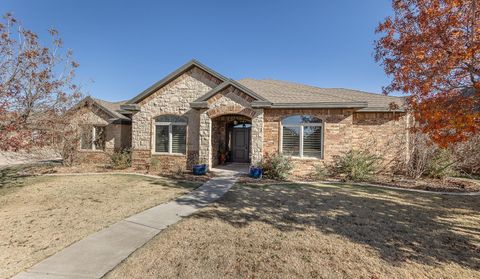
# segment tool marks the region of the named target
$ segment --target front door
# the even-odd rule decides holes
[[[242,162],[244,163],[249,162],[250,138],[250,134],[251,128],[234,128],[232,134],[232,162]]]

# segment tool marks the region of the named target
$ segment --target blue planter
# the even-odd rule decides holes
[[[249,173],[250,177],[257,179],[260,179],[261,178],[263,173],[263,169],[258,167],[250,167],[250,169]]]
[[[201,164],[199,165],[194,165],[193,168],[193,174],[196,175],[205,175],[207,171],[207,165],[205,164]]]

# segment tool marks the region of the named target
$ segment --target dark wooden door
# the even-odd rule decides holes
[[[243,163],[249,162],[250,142],[250,134],[251,128],[234,128],[232,134],[232,161],[235,162],[245,162]]]

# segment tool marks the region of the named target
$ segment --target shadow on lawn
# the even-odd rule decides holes
[[[478,224],[480,208],[480,197],[461,197],[414,194],[370,188],[346,187],[315,187],[295,184],[291,185],[256,187],[238,185],[230,190],[219,202],[218,206],[209,208],[196,214],[193,218],[215,218],[241,228],[252,222],[263,222],[283,231],[302,230],[307,226],[313,226],[322,233],[341,235],[355,242],[369,246],[377,250],[383,259],[395,265],[408,260],[429,265],[433,265],[450,262],[476,269],[480,269],[480,253]],[[451,218],[469,218],[469,222],[460,222]]]
[[[31,176],[30,171],[35,167],[27,165],[18,165],[5,167],[0,168],[0,189],[13,188],[22,186],[25,178]]]
[[[57,160],[50,160],[40,163],[26,164],[22,164],[6,166],[0,167],[0,190],[10,188],[22,187],[24,184],[25,178],[29,177],[34,176],[36,172],[43,168],[43,172],[47,173],[50,168],[60,164]]]

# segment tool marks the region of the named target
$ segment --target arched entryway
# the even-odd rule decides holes
[[[232,114],[230,115],[224,115],[216,117],[212,119],[212,152],[211,156],[213,165],[214,166],[231,162],[242,163],[251,163],[252,145],[252,123],[251,118],[243,115]]]

